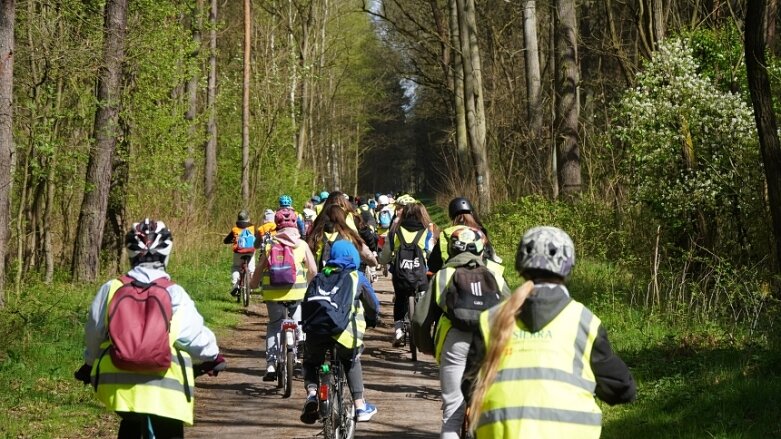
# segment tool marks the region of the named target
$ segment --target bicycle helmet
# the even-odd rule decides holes
[[[321,200],[322,199],[318,196],[320,195],[315,195],[311,197],[311,202],[314,204],[320,204]]]
[[[376,209],[377,206],[377,202],[373,199],[369,199],[368,203],[368,207],[371,209]]]
[[[323,201],[325,201],[329,196],[329,192],[325,191],[322,191],[319,195],[320,199]]]
[[[414,204],[416,201],[413,197],[408,194],[404,194],[397,198],[395,203],[400,206],[405,206],[410,204]]]
[[[274,218],[274,221],[278,230],[286,228],[297,228],[297,217],[295,211],[292,209],[283,207],[276,211]]]
[[[516,271],[525,276],[529,275],[534,276],[549,274],[565,279],[570,275],[575,263],[575,251],[572,239],[562,230],[556,227],[543,226],[530,229],[524,234],[519,244],[516,256]]]
[[[466,252],[468,252],[478,256],[482,255],[485,245],[484,234],[480,230],[466,226],[459,226],[451,233],[448,244],[448,253],[450,257]]]
[[[473,211],[473,207],[468,199],[463,197],[456,197],[450,201],[448,209],[449,216],[452,221],[457,215],[464,213],[470,213]]]
[[[132,227],[127,234],[125,240],[128,256],[133,266],[147,262],[161,262],[167,266],[168,261],[172,247],[172,236],[169,230],[163,222],[145,218],[142,222],[133,223]]]
[[[288,195],[284,194],[279,197],[279,207],[282,208],[288,207],[292,207],[293,203],[292,198]]]
[[[380,195],[377,201],[378,205],[384,206],[389,204],[389,199],[387,195]]]
[[[275,214],[274,210],[269,209],[265,209],[264,212],[264,223],[269,223],[274,222]]]

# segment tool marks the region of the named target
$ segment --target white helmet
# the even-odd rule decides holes
[[[521,273],[547,272],[563,279],[569,276],[575,264],[575,251],[572,239],[562,230],[555,227],[543,226],[530,229],[523,235],[516,254],[516,269]]]
[[[145,262],[161,262],[167,266],[168,261],[172,247],[172,237],[170,231],[162,221],[157,221],[147,218],[142,221],[134,224],[126,236],[126,245],[130,261],[134,265]]]
[[[388,205],[389,203],[389,199],[387,195],[380,195],[378,198],[377,203],[380,205]]]

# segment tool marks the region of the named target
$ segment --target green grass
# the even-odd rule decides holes
[[[101,283],[76,286],[62,282],[47,286],[30,279],[20,295],[20,300],[16,300],[13,293],[9,293],[10,304],[0,314],[0,380],[0,437],[36,438],[73,437],[110,437],[116,434],[118,418],[106,410],[95,398],[91,389],[76,381],[72,376],[82,363],[84,321],[91,302]],[[208,326],[219,335],[242,318],[243,310],[229,295],[231,253],[228,246],[190,255],[174,254],[169,268],[173,279],[182,285],[190,294]]]

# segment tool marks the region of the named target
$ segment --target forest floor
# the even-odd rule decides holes
[[[312,438],[322,434],[322,424],[305,425],[298,420],[306,396],[300,373],[295,377],[292,397],[285,399],[275,384],[261,381],[265,370],[265,338],[267,318],[266,306],[257,300],[247,308],[245,319],[236,327],[219,338],[221,350],[228,363],[228,369],[215,377],[202,376],[197,380],[195,425],[185,431],[189,438],[233,437],[238,438]],[[381,303],[381,318],[377,328],[367,330],[365,337],[366,348],[361,356],[365,387],[365,398],[377,406],[378,412],[370,422],[358,423],[355,438],[438,438],[441,419],[438,368],[432,357],[420,354],[417,362],[412,362],[408,348],[395,348],[391,346],[393,297],[390,279],[381,277],[374,285]]]

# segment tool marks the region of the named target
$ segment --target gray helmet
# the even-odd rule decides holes
[[[516,270],[522,274],[546,272],[565,279],[569,276],[575,264],[575,251],[573,242],[567,233],[556,227],[543,226],[530,229],[523,235],[516,254]]]
[[[250,219],[249,213],[245,210],[241,210],[238,214],[237,218],[237,222],[248,222]]]

